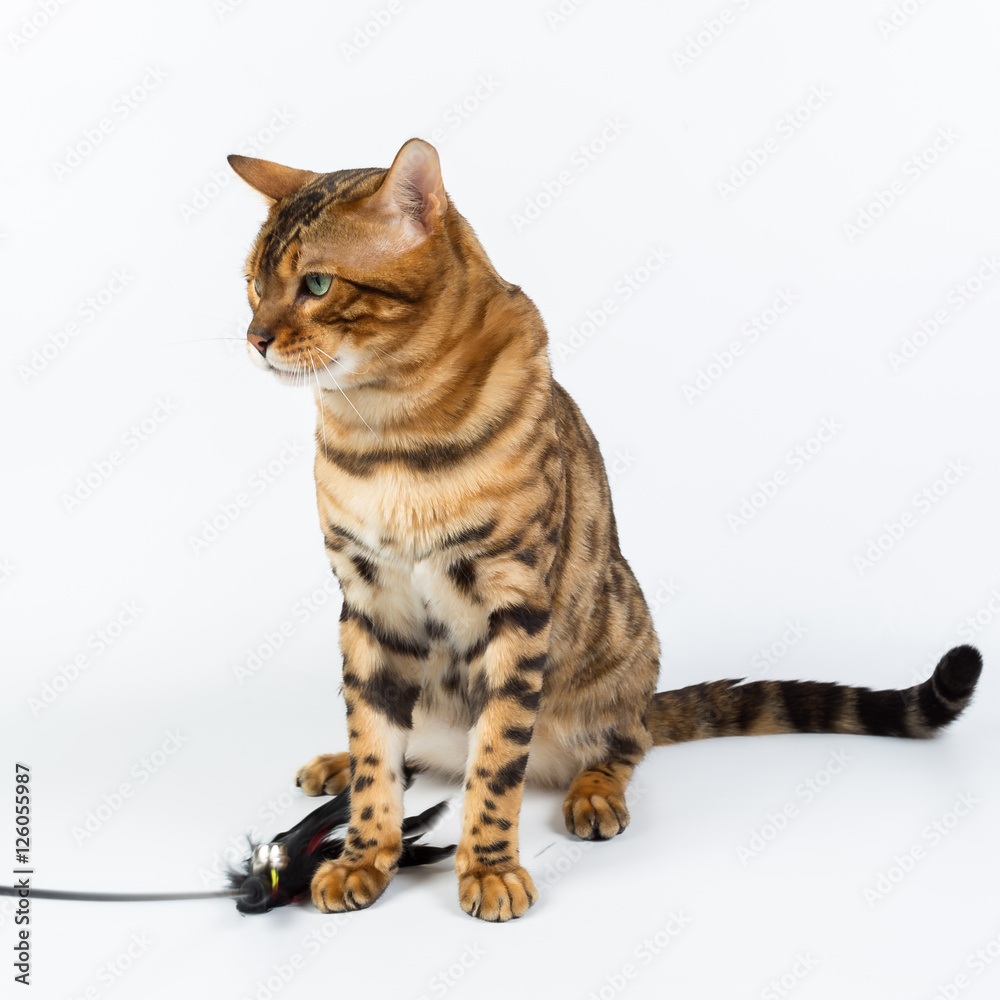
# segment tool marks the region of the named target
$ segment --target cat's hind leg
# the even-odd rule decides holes
[[[567,830],[584,840],[607,840],[625,830],[630,819],[625,799],[625,793],[635,767],[642,758],[652,742],[648,732],[644,728],[635,733],[635,737],[615,735],[610,742],[608,756],[603,760],[581,771],[572,782],[563,805],[563,814]]]
[[[313,796],[324,795],[336,795],[345,789],[350,781],[350,758],[347,752],[318,755],[301,768],[296,775],[295,784],[307,794]]]

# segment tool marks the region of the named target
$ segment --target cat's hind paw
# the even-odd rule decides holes
[[[611,788],[582,788],[576,790],[572,789],[563,804],[563,813],[567,831],[585,840],[608,840],[624,831],[629,822],[629,814],[626,807],[624,795]]]

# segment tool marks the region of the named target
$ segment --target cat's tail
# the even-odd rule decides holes
[[[867,688],[812,681],[763,681],[721,680],[654,694],[646,714],[646,724],[657,746],[714,737],[787,733],[841,733],[916,738],[928,738],[958,717],[970,701],[983,666],[978,649],[965,644],[946,652],[927,681],[906,689],[873,691]]]

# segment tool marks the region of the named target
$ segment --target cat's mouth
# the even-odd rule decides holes
[[[261,354],[259,350],[248,342],[247,347],[247,353],[254,366],[276,378],[284,384],[291,385],[302,385],[315,380],[316,376],[316,371],[312,362],[308,363],[299,360],[292,366],[280,363],[275,363],[275,359],[269,358]]]
[[[271,374],[284,384],[293,385],[301,385],[313,380],[317,377],[311,368],[308,369],[300,368],[296,370],[289,370],[268,364],[268,369]]]
[[[329,362],[306,355],[302,356],[291,362],[262,355],[257,348],[248,343],[248,354],[254,366],[278,379],[282,384],[292,386],[308,386],[340,391],[348,384],[357,381],[355,377],[359,374],[347,367],[336,357],[331,357]],[[337,365],[337,376],[332,373],[331,365]]]

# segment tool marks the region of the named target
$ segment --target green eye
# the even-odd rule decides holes
[[[307,274],[305,277],[305,285],[312,294],[316,296],[323,296],[329,289],[332,282],[332,276],[325,274]]]
[[[262,286],[259,278],[255,277],[253,281],[254,288],[256,295],[260,296],[262,292]]]

